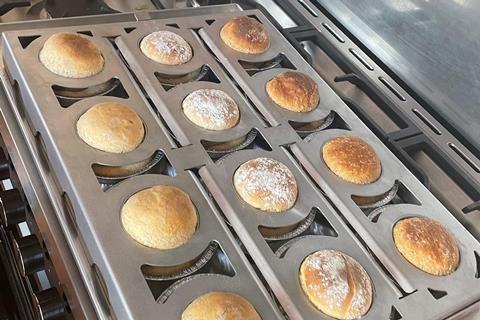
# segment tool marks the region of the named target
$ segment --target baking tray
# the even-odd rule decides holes
[[[193,144],[204,145],[210,154],[216,150],[207,147],[205,143],[218,143],[246,139],[236,148],[232,148],[228,151],[233,151],[249,143],[255,138],[255,134],[249,134],[253,129],[264,127],[264,123],[251,107],[246,99],[234,85],[220,65],[205,47],[195,30],[201,27],[208,25],[204,19],[196,20],[197,25],[191,25],[191,19],[185,18],[175,19],[175,25],[170,24],[168,20],[155,20],[136,23],[136,29],[124,36],[117,38],[116,43],[125,60],[171,130],[181,146]],[[186,96],[197,89],[217,89],[225,92],[236,101],[240,112],[240,119],[238,124],[231,129],[219,131],[208,130],[195,125],[183,114],[181,105]],[[194,54],[192,60],[182,65],[171,66],[159,64],[148,58],[140,51],[140,42],[147,34],[160,30],[167,30],[182,36],[191,46]],[[183,83],[172,86],[162,85],[161,81],[157,76],[166,74],[173,75],[178,77],[185,76]],[[220,156],[226,152],[217,152]]]
[[[106,37],[108,30],[112,31],[111,36],[127,33],[122,25],[109,25],[54,28],[3,33],[4,61],[13,87],[8,89],[15,93],[17,99],[15,107],[19,109],[19,121],[26,124],[24,135],[35,144],[35,151],[44,154],[38,165],[40,170],[52,177],[56,184],[51,195],[54,202],[64,204],[57,214],[68,218],[69,225],[63,227],[82,240],[94,274],[97,280],[95,292],[107,313],[112,309],[118,318],[157,319],[159,314],[168,319],[178,318],[187,305],[196,297],[211,290],[223,290],[236,292],[248,299],[264,319],[279,319],[281,315],[226,227],[217,211],[206,195],[195,176],[187,169],[193,165],[186,155],[194,151],[198,154],[202,151],[191,148],[174,149],[175,144],[145,99]],[[189,194],[197,209],[200,223],[194,237],[185,245],[176,249],[164,251],[156,250],[139,245],[123,230],[119,217],[121,207],[131,194],[155,184],[177,185]],[[127,104],[137,112],[144,122],[147,133],[143,142],[136,150],[121,156],[107,154],[89,147],[77,137],[74,126],[76,119],[92,105],[107,101],[120,101]],[[105,68],[100,74],[89,78],[77,80],[61,78],[47,71],[37,60],[39,50],[47,37],[57,31],[92,32],[92,39],[101,50],[105,59]],[[104,189],[92,170],[93,163],[105,165],[122,166],[148,159],[160,149],[177,174],[173,177],[161,174],[147,174],[133,177]],[[52,90],[52,84],[70,88],[83,88],[95,83],[103,83],[113,78],[119,79],[128,98],[108,97],[94,97],[83,99],[68,107],[61,107]],[[155,271],[196,261],[199,267],[205,263],[199,270],[182,273],[182,277],[168,277],[170,282],[151,280],[147,282],[145,272],[147,265],[156,266]],[[202,261],[202,254],[213,256],[209,262]],[[133,23],[126,23],[125,27],[131,27]],[[217,243],[213,250],[209,245]]]
[[[339,99],[323,80],[313,71],[307,74],[315,80],[319,86],[320,98],[319,106],[313,111],[306,113],[298,113],[278,107],[269,97],[265,89],[266,82],[281,72],[291,70],[301,71],[306,62],[281,34],[259,10],[247,10],[241,14],[254,17],[264,24],[270,36],[270,46],[267,51],[261,54],[251,55],[238,52],[227,46],[220,38],[220,31],[225,22],[237,15],[233,14],[223,17],[211,17],[216,20],[210,25],[201,29],[199,33],[207,44],[244,91],[271,126],[288,125],[295,122],[305,124],[327,120],[332,111],[331,106],[336,104]],[[261,68],[256,70],[250,66],[276,60],[278,63],[270,63],[270,68]]]
[[[215,163],[203,167],[198,171],[214,198],[231,224],[275,294],[286,312],[291,319],[302,319],[331,318],[320,312],[309,302],[300,285],[298,275],[301,263],[306,256],[315,251],[325,249],[334,249],[345,253],[356,259],[367,271],[372,281],[374,292],[372,307],[362,319],[388,319],[393,308],[409,320],[410,309],[401,303],[405,310],[398,308],[399,299],[402,295],[390,279],[385,276],[372,257],[348,229],[334,210],[320,193],[316,191],[300,167],[281,146],[272,151],[260,150],[243,150],[227,156]],[[235,189],[232,178],[236,170],[242,163],[258,157],[272,158],[285,164],[292,172],[297,182],[298,190],[298,197],[294,206],[284,213],[267,213],[250,206],[239,197]],[[287,237],[273,237],[264,231],[263,235],[260,228],[278,228],[295,225],[303,225],[295,231],[289,231]]]
[[[254,56],[238,53],[224,44],[219,37],[220,28],[231,18],[239,14],[231,14],[222,18],[211,17],[216,21],[198,32],[259,110],[266,118],[272,126],[280,126],[284,128],[292,121],[305,122],[316,120],[315,112],[307,114],[292,113],[274,105],[265,92],[265,82],[285,69],[277,68],[257,73],[251,77],[238,60],[255,61],[267,61],[281,52],[291,64],[291,68],[306,73],[318,83],[320,95],[320,104],[317,109],[319,117],[334,113],[336,120],[328,127],[304,137],[290,138],[289,144],[291,150],[319,186],[340,210],[359,235],[373,251],[406,295],[413,292],[417,300],[409,299],[412,305],[422,306],[431,304],[432,306],[425,318],[435,318],[448,316],[480,299],[480,290],[475,282],[477,271],[476,252],[479,252],[479,244],[394,156],[371,132],[318,75],[258,10],[246,10],[241,15],[254,16],[266,26],[271,36],[271,46],[266,53]],[[453,274],[443,277],[435,277],[419,271],[403,259],[395,249],[391,234],[393,221],[413,214],[426,215],[442,223],[457,239],[462,258],[459,267]],[[381,160],[383,168],[381,177],[373,183],[366,185],[357,185],[346,183],[331,173],[320,158],[321,147],[325,141],[341,134],[358,136],[372,145]],[[352,195],[368,200],[384,194],[384,199],[363,209],[352,199]],[[399,204],[385,210],[398,212],[394,214],[381,214],[377,220],[368,218],[376,216],[375,207],[384,205],[390,202]],[[429,289],[448,293],[437,300],[425,294]],[[400,216],[401,209],[409,210]]]
[[[318,185],[338,207],[342,213],[373,251],[406,293],[431,290],[440,291],[448,293],[437,302],[429,317],[433,317],[434,311],[438,316],[445,317],[479,300],[480,296],[480,291],[475,281],[478,275],[478,265],[476,257],[479,249],[478,243],[464,228],[412,174],[398,161],[390,161],[384,162],[384,158],[395,159],[377,138],[358,125],[353,131],[339,130],[329,130],[311,135],[301,142],[291,146],[292,152]],[[410,216],[424,216],[429,217],[439,222],[447,228],[457,241],[461,257],[458,269],[450,275],[441,277],[430,275],[417,269],[407,262],[395,248],[392,235],[392,228],[397,221]],[[352,135],[359,136],[370,144],[379,155],[382,162],[382,174],[378,181],[371,184],[365,192],[361,192],[361,186],[349,184],[331,172],[321,158],[321,148],[326,141],[341,135]],[[352,195],[370,196],[381,194],[385,190],[378,187],[382,180],[384,185],[400,184],[398,195],[389,203],[370,210],[362,210],[352,198]]]

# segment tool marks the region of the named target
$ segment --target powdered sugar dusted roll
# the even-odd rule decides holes
[[[278,161],[270,158],[262,157],[247,161],[240,166],[236,171],[234,175],[234,185],[241,198],[250,205],[258,209],[269,212],[281,212],[290,209],[295,203],[297,197],[298,191],[296,180],[292,173],[285,165]]]
[[[184,113],[188,119],[198,126],[210,130],[215,130],[217,131],[229,129],[237,125],[240,117],[240,113],[236,103],[228,94],[223,91],[215,89],[199,89],[189,94],[182,102],[182,108]]]
[[[301,286],[310,301],[322,312],[332,317],[340,319],[356,319],[361,317],[368,312],[372,303],[373,290],[371,281],[367,273],[361,265],[351,257],[341,252],[333,250],[322,250],[313,253],[305,258],[301,265],[299,277]]]
[[[141,51],[149,58],[159,63],[169,65],[179,65],[190,61],[193,55],[192,49],[186,40],[177,34],[169,31],[157,31],[152,33],[151,33],[142,39],[140,46]]]

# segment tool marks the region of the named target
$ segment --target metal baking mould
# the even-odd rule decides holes
[[[405,292],[410,293],[416,291],[412,296],[417,295],[418,291],[425,291],[424,299],[428,299],[427,295],[429,291],[447,293],[438,302],[431,298],[431,303],[435,303],[435,309],[424,316],[435,319],[435,315],[445,317],[479,300],[480,294],[474,280],[478,271],[475,252],[479,252],[479,244],[461,225],[399,161],[370,133],[365,129],[356,128],[359,131],[329,130],[311,135],[303,141],[291,146],[291,149],[302,165],[320,187],[338,207],[347,219],[389,271]],[[360,136],[372,146],[380,157],[382,164],[382,172],[380,180],[384,179],[384,185],[398,184],[399,190],[395,198],[387,204],[372,210],[364,210],[352,199],[353,195],[363,194],[356,191],[362,186],[352,184],[344,181],[329,170],[322,158],[321,149],[325,142],[340,135],[351,135]],[[460,250],[461,260],[458,269],[450,275],[441,277],[430,275],[417,269],[404,259],[395,247],[392,235],[392,229],[396,221],[409,216],[426,216],[438,221],[443,224],[456,239]],[[368,186],[373,193],[376,187],[380,195],[385,189],[374,186],[379,182],[375,182]],[[385,163],[383,159],[391,159]]]
[[[320,94],[320,101],[318,107],[313,111],[305,113],[299,113],[287,110],[276,105],[267,94],[265,87],[268,81],[281,72],[291,70],[302,71],[302,66],[306,63],[299,53],[284,39],[282,35],[259,10],[247,10],[241,14],[257,18],[267,28],[270,38],[270,46],[266,52],[254,55],[241,53],[230,48],[220,39],[220,31],[223,25],[232,18],[239,15],[231,14],[226,17],[211,17],[216,20],[210,25],[201,29],[199,33],[207,44],[251,100],[260,112],[272,126],[286,125],[290,122],[304,124],[304,126],[318,122],[320,127],[315,130],[321,130],[321,125],[327,118],[331,111],[331,106],[339,99],[323,80],[314,72],[306,73],[317,82]]]
[[[187,18],[175,19],[175,28],[168,21],[160,20],[145,21],[137,23],[136,29],[126,35],[117,38],[116,43],[126,61],[168,125],[182,146],[193,144],[203,145],[214,158],[239,149],[252,142],[255,137],[252,133],[255,128],[264,127],[264,123],[254,112],[246,99],[233,84],[222,68],[204,45],[194,30],[207,25],[204,19],[199,18],[196,25],[191,25],[191,19]],[[240,111],[240,119],[238,124],[231,129],[219,131],[208,130],[195,125],[182,113],[182,102],[187,95],[198,89],[216,89],[224,91],[235,100]],[[193,52],[193,58],[185,64],[172,66],[159,64],[145,56],[140,49],[140,42],[149,33],[161,30],[168,30],[181,36],[191,45]],[[221,150],[217,145],[226,143],[233,144],[226,150]],[[177,79],[174,83],[170,82],[167,86],[163,79],[172,79]],[[187,24],[185,20],[190,20]],[[188,24],[188,28],[183,27]]]
[[[330,318],[316,309],[308,300],[301,288],[298,278],[298,274],[302,260],[311,253],[323,249],[335,249],[354,257],[369,273],[374,289],[373,303],[369,311],[362,319],[373,319],[388,318],[393,307],[403,316],[408,318],[409,308],[401,309],[397,305],[402,294],[394,285],[392,281],[386,277],[372,258],[346,227],[332,207],[328,203],[314,188],[299,166],[295,163],[282,147],[269,151],[256,149],[239,151],[224,158],[219,162],[202,167],[199,172],[212,195],[230,222],[272,289],[286,312],[291,319],[313,319],[321,317]],[[250,206],[238,196],[233,183],[233,176],[237,168],[246,161],[258,157],[269,157],[281,162],[289,167],[296,179],[298,187],[298,197],[294,206],[284,213],[267,213]]]
[[[406,293],[417,291],[412,297],[424,297],[424,303],[434,304],[435,308],[425,317],[448,316],[480,299],[480,291],[474,288],[474,280],[477,269],[477,264],[474,252],[479,252],[479,244],[420,183],[372,133],[318,75],[299,54],[273,27],[267,19],[257,10],[248,10],[241,14],[257,17],[267,28],[271,36],[271,47],[265,54],[250,56],[236,52],[224,44],[219,37],[219,30],[234,14],[222,19],[217,19],[211,25],[200,30],[199,33],[257,107],[272,125],[285,125],[291,121],[307,122],[314,113],[302,114],[292,114],[273,104],[266,93],[265,86],[266,82],[284,69],[273,69],[257,73],[252,76],[242,67],[240,60],[255,61],[267,61],[280,52],[284,55],[295,69],[311,76],[318,83],[320,95],[320,104],[316,110],[326,116],[332,112],[341,120],[317,133],[312,134],[303,139],[296,139],[291,149],[302,165],[332,200]],[[395,249],[394,244],[384,239],[391,239],[391,226],[382,222],[387,219],[381,217],[374,223],[366,216],[374,207],[390,203],[402,203],[420,203],[422,206],[412,206],[419,215],[427,215],[443,223],[457,239],[462,256],[462,261],[457,271],[446,277],[435,277],[419,271],[406,262]],[[343,181],[329,171],[321,159],[321,148],[326,141],[340,135],[354,135],[360,137],[372,145],[381,160],[383,170],[380,178],[373,183],[366,185],[356,185]],[[428,296],[428,290],[448,293],[437,301]],[[360,206],[351,199],[353,195],[357,201],[372,199],[372,202],[363,202]],[[365,213],[360,207],[364,207]]]
[[[245,297],[252,303],[264,319],[277,319],[281,316],[227,229],[218,213],[193,174],[183,170],[192,165],[185,155],[193,149],[172,149],[174,145],[153,110],[149,106],[108,40],[96,35],[96,30],[104,36],[108,29],[118,32],[121,26],[100,25],[87,27],[93,35],[92,39],[101,50],[105,59],[105,69],[97,75],[86,79],[66,79],[55,75],[46,70],[37,59],[39,50],[48,36],[58,31],[85,32],[86,26],[55,29],[9,32],[3,34],[4,59],[13,87],[8,89],[18,98],[13,108],[19,108],[18,121],[24,123],[24,135],[35,148],[32,152],[43,152],[43,158],[36,166],[57,184],[48,186],[50,199],[62,209],[56,214],[68,217],[69,225],[62,225],[65,232],[72,233],[84,242],[87,257],[92,266],[92,272],[97,279],[97,291],[92,293],[104,301],[102,307],[108,311],[113,310],[118,317],[154,319],[160,314],[169,319],[178,318],[182,311],[195,297],[212,290],[223,290],[236,292]],[[200,223],[194,237],[185,245],[176,249],[163,251],[140,246],[123,230],[119,217],[121,207],[131,194],[157,184],[166,184],[179,186],[189,194],[197,209]],[[97,102],[117,101],[127,104],[137,112],[144,122],[146,133],[144,141],[136,150],[121,156],[108,154],[92,148],[82,142],[75,132],[75,124],[80,115]],[[162,151],[172,166],[177,169],[175,177],[159,174],[146,174],[129,178],[103,191],[99,182],[92,169],[93,164],[122,166],[148,159],[158,150]],[[52,89],[54,85],[70,88],[85,88],[98,83],[104,83],[113,78],[119,79],[127,97],[100,96],[83,99],[67,107],[62,107]],[[165,281],[147,280],[143,271],[176,269],[184,277],[185,268],[177,269],[179,265],[186,266],[195,277],[176,286],[174,291],[167,289]],[[211,243],[217,243],[219,247],[206,264],[197,264],[209,251]],[[18,38],[39,36],[24,48]],[[156,303],[155,298],[167,291],[169,296]],[[228,271],[225,256],[235,272],[234,276]]]

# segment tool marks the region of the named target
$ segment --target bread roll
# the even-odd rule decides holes
[[[252,305],[245,299],[237,294],[226,292],[210,292],[199,297],[192,302],[184,311],[181,318],[183,320],[262,320]]]
[[[287,71],[279,74],[269,81],[267,82],[266,89],[269,96],[276,104],[285,109],[295,112],[309,112],[314,110],[319,103],[320,98],[319,95],[318,87],[315,81],[305,74],[294,71]]]
[[[77,130],[78,134],[83,141],[92,147],[104,151],[114,153],[123,153],[131,151],[135,149],[142,143],[145,133],[143,122],[134,110],[123,104],[116,102],[106,102],[97,104],[92,107],[80,117],[77,123]]]
[[[312,253],[301,264],[299,277],[301,286],[310,301],[321,311],[327,315],[339,319],[356,319],[361,317],[367,313],[372,303],[373,290],[371,281],[367,273],[361,265],[351,257],[341,252],[333,250],[323,250]]]
[[[234,175],[234,185],[241,198],[250,205],[261,210],[274,213],[288,210],[294,205],[297,197],[298,190],[296,180],[292,173],[285,165],[278,161],[270,158],[262,157],[247,161],[240,166],[236,171]]]
[[[140,44],[140,48],[144,55],[156,62],[167,65],[180,65],[186,63],[192,59],[193,53],[191,48],[187,41],[177,34],[169,31],[156,31],[143,38]]]
[[[101,52],[93,42],[87,36],[77,33],[61,32],[54,34],[46,40],[39,54],[39,58],[42,64],[50,71],[58,75],[69,78],[83,78],[95,75],[102,71],[104,66],[104,59]]]
[[[440,224],[432,219],[421,217],[414,217],[400,220],[395,225],[393,229],[393,236],[396,247],[405,258],[416,267],[425,272],[435,275],[447,275],[455,271],[458,266],[460,258],[458,247],[455,240],[446,229]]]
[[[381,176],[381,164],[379,159],[373,148],[367,143],[358,137],[350,136],[342,136],[332,139],[324,144],[322,151],[323,159],[331,171],[344,180],[356,184],[367,184],[375,181]]]
[[[121,221],[126,232],[136,241],[145,246],[157,249],[172,249],[180,246],[188,241],[193,235],[196,229],[197,223],[197,215],[196,210],[189,196],[182,190],[174,186],[158,185],[138,192],[131,196],[126,202],[122,208],[121,213]]]
[[[215,89],[199,89],[189,94],[182,102],[182,109],[187,118],[195,124],[205,129],[219,131],[229,129],[237,125],[240,117],[240,113],[236,102],[227,94],[223,91]]]
[[[220,32],[220,36],[224,43],[234,50],[244,53],[251,54],[259,54],[264,52],[268,49],[270,44],[268,32],[264,26],[264,25],[255,19],[245,16],[239,16],[228,21],[222,28]]]

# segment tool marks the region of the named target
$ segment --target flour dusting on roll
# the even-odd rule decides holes
[[[182,102],[182,109],[187,118],[195,124],[205,129],[219,131],[229,129],[237,125],[240,117],[240,113],[236,103],[228,94],[223,91],[215,89],[199,89],[189,94]]]
[[[169,31],[157,31],[152,33],[151,33],[142,39],[140,46],[141,51],[149,58],[159,63],[167,65],[179,65],[184,64],[191,60],[193,56],[193,52],[191,47],[185,39],[176,33]]]
[[[334,250],[322,250],[313,253],[306,257],[300,266],[299,278],[302,289],[314,306],[327,315],[339,319],[356,319],[361,317],[367,313],[372,303],[373,295],[373,289],[370,277],[361,265],[353,258],[341,252]]]
[[[297,198],[298,190],[297,184],[294,176],[290,170],[282,163],[271,158],[261,157],[243,163],[236,171],[234,175],[234,185],[241,198],[250,205],[258,209],[269,212],[280,212],[285,211],[293,207]]]

